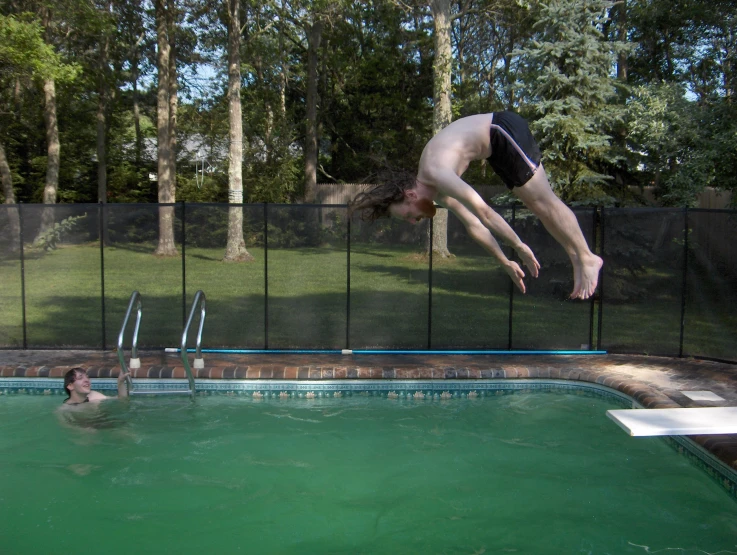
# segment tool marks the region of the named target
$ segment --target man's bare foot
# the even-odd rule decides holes
[[[590,298],[594,293],[598,284],[599,273],[603,264],[603,260],[592,253],[591,255],[580,261],[580,263],[574,263],[574,288],[570,298],[584,300]]]
[[[582,280],[582,265],[578,261],[578,260],[574,255],[571,258],[573,264],[574,276],[574,288],[569,298],[576,299],[580,293],[580,288]]]

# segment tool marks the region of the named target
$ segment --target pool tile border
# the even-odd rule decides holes
[[[538,390],[564,391],[576,394],[590,392],[613,401],[622,406],[644,408],[639,403],[621,392],[600,384],[567,380],[511,379],[488,381],[460,380],[324,380],[318,381],[296,380],[249,380],[224,379],[196,381],[196,393],[197,397],[213,395],[249,395],[261,398],[275,397],[286,392],[290,398],[314,398],[325,397],[330,393],[381,395],[393,394],[397,397],[427,398],[432,399],[446,393],[455,398],[468,397],[470,392],[479,395]],[[35,395],[63,395],[63,380],[56,378],[0,378],[0,395],[26,394]],[[186,389],[188,384],[187,380],[171,379],[149,379],[136,382],[136,390],[152,393]],[[117,380],[113,378],[96,378],[94,384],[96,390],[114,392],[117,388]]]
[[[477,380],[556,379],[581,383],[596,383],[620,391],[633,398],[645,408],[676,408],[681,406],[667,395],[654,389],[645,383],[631,380],[625,381],[616,375],[589,371],[577,367],[565,368],[547,368],[507,366],[503,368],[452,368],[418,367],[414,368],[337,366],[333,367],[273,367],[260,365],[255,367],[217,366],[196,370],[197,389],[206,389],[205,384],[212,380],[302,380],[320,382],[337,379],[356,380],[436,380],[442,382],[453,380]],[[182,382],[186,375],[183,367],[154,365],[130,371],[137,387],[147,388],[152,381],[161,379]],[[44,367],[0,367],[0,376],[7,378],[61,378],[71,366]],[[85,366],[90,378],[115,378],[119,372],[118,367],[108,368],[93,366]],[[735,459],[737,463],[737,444]]]
[[[680,406],[673,400],[644,383],[633,381],[624,382],[617,376],[575,367],[565,368],[546,368],[507,366],[503,368],[454,368],[416,367],[412,368],[343,366],[327,367],[282,367],[258,365],[254,366],[216,366],[195,370],[195,380],[245,379],[252,380],[309,380],[320,381],[336,379],[363,380],[451,380],[456,379],[473,380],[496,379],[557,379],[574,381],[582,383],[596,383],[617,389],[633,397],[646,408],[663,408]],[[0,366],[0,377],[61,378],[71,366],[41,367]],[[134,380],[183,379],[187,376],[183,367],[154,365],[132,370],[131,375]],[[110,368],[86,365],[86,369],[91,378],[117,377],[119,371],[117,366]]]

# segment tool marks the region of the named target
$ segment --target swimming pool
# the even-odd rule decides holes
[[[79,426],[61,426],[54,414],[62,399],[49,388],[46,395],[3,394],[0,405],[4,433],[0,437],[0,515],[4,553],[88,552],[275,553],[655,553],[737,552],[737,503],[719,483],[660,438],[630,438],[605,416],[605,410],[632,404],[624,395],[605,388],[522,381],[502,384],[458,382],[430,383],[248,383],[239,391],[236,384],[212,383],[210,391],[192,402],[185,398],[134,398],[128,403],[109,401],[80,416]]]

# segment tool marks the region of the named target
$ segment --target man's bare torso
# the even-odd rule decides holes
[[[434,136],[425,146],[419,163],[418,174],[418,179],[429,185],[436,186],[436,180],[435,176],[439,170],[452,169],[456,175],[461,176],[466,170],[471,161],[485,159],[490,156],[490,127],[492,118],[492,114],[480,114],[462,118],[453,122]]]

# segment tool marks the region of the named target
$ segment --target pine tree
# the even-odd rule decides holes
[[[602,0],[547,0],[538,4],[539,13],[534,27],[536,34],[529,47],[515,53],[528,61],[528,70],[523,87],[529,106],[535,113],[531,128],[543,151],[543,160],[552,185],[564,200],[596,203],[606,201],[602,187],[609,178],[598,170],[614,156],[610,147],[611,131],[623,116],[623,106],[616,104],[616,78],[613,74],[614,56],[625,48],[624,44],[605,40],[601,27],[608,19],[607,13],[612,4]]]

